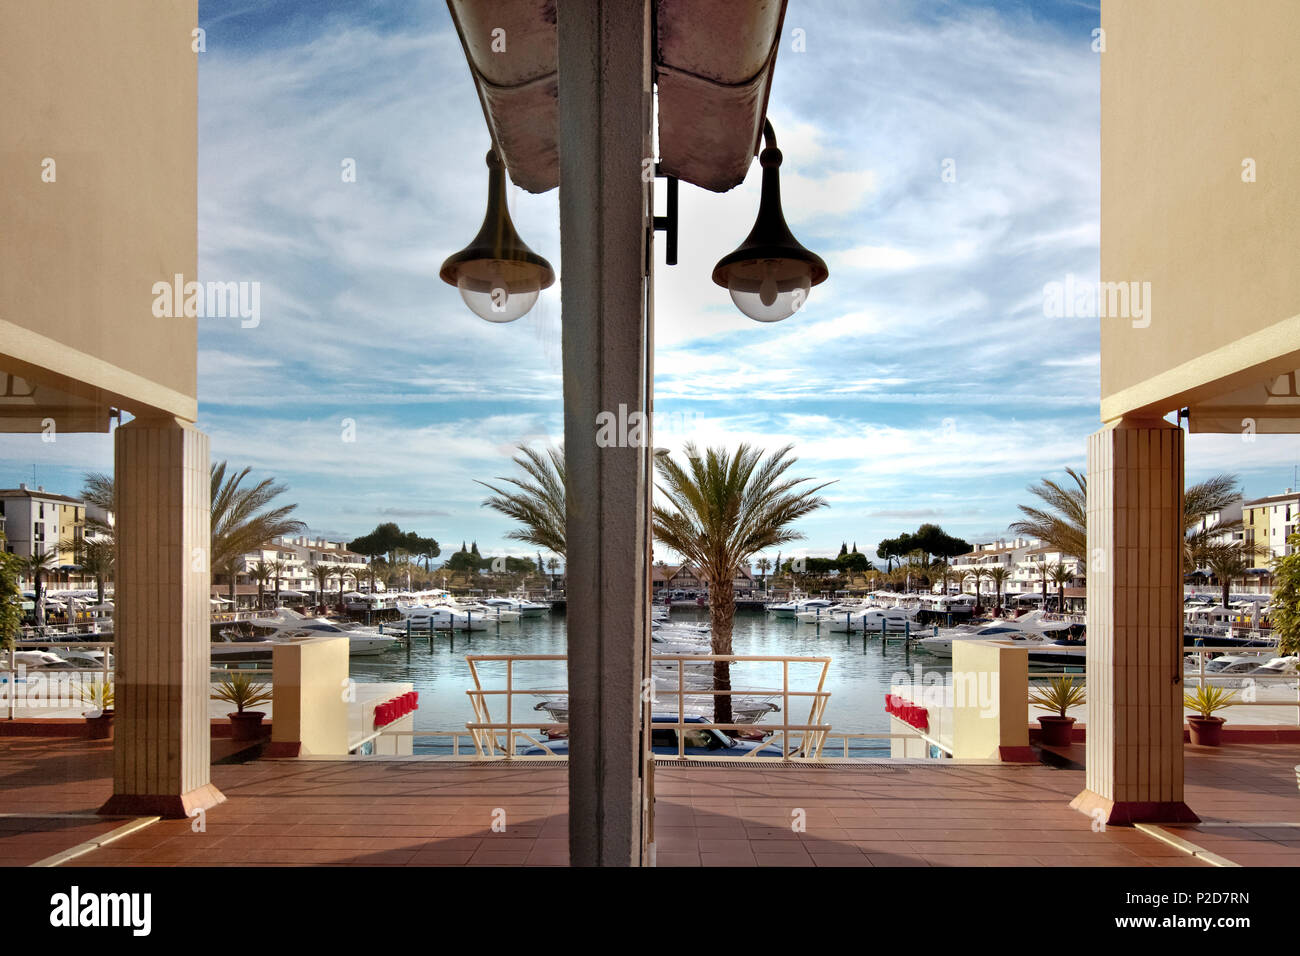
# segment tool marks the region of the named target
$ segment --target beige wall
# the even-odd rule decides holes
[[[195,318],[154,318],[152,284],[178,274],[197,279],[197,57],[190,45],[197,18],[197,0],[1,0],[0,7],[0,265],[0,371],[137,413],[157,409],[192,421],[196,417]],[[42,182],[43,160],[54,159],[55,182]]]
[[[1101,55],[1102,281],[1151,282],[1152,320],[1149,328],[1135,328],[1127,318],[1102,318],[1102,420],[1142,409],[1160,414],[1300,367],[1300,270],[1294,267],[1300,232],[1300,3],[1294,0],[1104,0],[1101,13],[1107,49]],[[1242,182],[1243,159],[1256,161],[1256,183]]]
[[[954,690],[952,738],[953,756],[959,759],[1014,759],[1026,757],[1029,745],[1028,730],[1028,654],[1027,649],[991,641],[958,640],[953,642],[952,665]]]
[[[293,755],[346,755],[348,751],[348,705],[346,697],[349,668],[349,642],[342,638],[311,638],[291,643],[277,644],[273,649],[272,743],[294,748]]]

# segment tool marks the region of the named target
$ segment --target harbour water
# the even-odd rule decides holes
[[[901,672],[914,679],[919,664],[927,675],[949,673],[950,661],[908,648],[895,636],[885,647],[877,634],[864,641],[860,631],[850,636],[793,620],[777,618],[760,610],[737,610],[732,649],[736,655],[776,655],[831,658],[825,688],[832,693],[824,717],[836,733],[889,733],[889,719],[884,709],[885,696]],[[566,654],[566,618],[559,612],[471,633],[456,632],[453,643],[445,631],[436,633],[432,653],[424,636],[417,637],[409,653],[398,648],[378,658],[352,658],[351,674],[360,681],[411,681],[420,695],[415,721],[416,731],[462,731],[473,715],[466,691],[473,685],[466,654]],[[514,685],[553,690],[567,687],[564,660],[515,664]],[[732,680],[734,688],[781,688],[781,664],[734,664]],[[791,665],[791,689],[814,691],[820,665]],[[530,710],[538,698],[516,697],[513,718],[544,721],[546,714]],[[504,687],[504,664],[478,664],[485,686]],[[707,623],[706,609],[672,608],[671,622]],[[791,703],[791,723],[806,721],[808,703]],[[870,749],[888,754],[887,740]],[[417,738],[417,752],[431,750]],[[504,714],[504,699],[500,697],[499,713]]]

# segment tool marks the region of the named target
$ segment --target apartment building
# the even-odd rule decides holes
[[[1243,535],[1244,541],[1249,545],[1253,544],[1257,549],[1254,562],[1257,567],[1267,567],[1270,560],[1291,554],[1295,549],[1288,543],[1291,536],[1300,531],[1300,493],[1287,488],[1284,493],[1244,502],[1242,507]]]
[[[74,565],[74,550],[85,535],[86,506],[80,499],[45,491],[41,485],[33,489],[22,483],[16,489],[0,489],[0,514],[3,518],[6,551],[25,558],[40,552],[56,552],[57,558],[51,563],[56,566]]]
[[[967,582],[966,575],[977,568],[987,571],[1000,567],[1012,573],[1026,554],[1041,542],[1026,538],[1015,538],[1010,540],[1000,539],[990,542],[975,544],[970,552],[953,558],[951,565],[954,580],[960,590],[974,590],[974,581]],[[988,577],[981,577],[979,584],[979,594],[993,595],[997,592],[997,587]],[[1010,593],[1010,577],[1002,586],[1003,594]]]
[[[337,589],[340,574],[346,588],[354,588],[366,578],[368,563],[364,556],[348,550],[347,543],[305,536],[296,536],[288,539],[277,539],[264,547],[242,555],[237,566],[236,583],[237,594],[255,593],[257,582],[255,570],[260,563],[269,566],[278,562],[281,568],[279,579],[281,591],[298,591],[312,594],[318,589],[314,569],[319,566],[329,567],[333,573],[330,588]],[[229,586],[218,584],[213,586],[214,593],[223,593]],[[275,579],[271,578],[264,587],[268,591],[275,591]]]

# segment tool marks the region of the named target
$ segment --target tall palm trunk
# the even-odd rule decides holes
[[[38,569],[33,574],[34,610],[37,625],[43,627],[45,624],[45,614],[42,599],[42,578],[41,573]]]
[[[725,580],[709,582],[709,603],[712,653],[716,655],[730,655],[734,652],[732,641],[735,611],[734,578],[729,576]],[[714,690],[729,692],[715,696],[714,723],[726,724],[733,722],[733,715],[729,661],[714,661]]]
[[[104,604],[105,592],[105,582],[102,574],[97,574],[95,577],[97,593],[97,603],[101,606]]]

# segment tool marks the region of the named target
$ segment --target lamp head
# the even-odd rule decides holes
[[[779,176],[782,154],[775,145],[770,125],[765,123],[769,144],[759,156],[763,172],[760,208],[755,224],[741,246],[718,262],[711,275],[715,283],[728,289],[734,302],[743,313],[757,321],[768,322],[780,321],[798,311],[807,300],[811,288],[828,278],[828,269],[820,257],[802,246],[793,236],[784,218],[780,199]]]
[[[489,194],[487,211],[480,231],[467,247],[447,258],[441,266],[440,277],[446,282],[457,287],[465,303],[475,314],[488,321],[502,323],[518,319],[533,307],[541,291],[554,283],[555,275],[549,262],[529,248],[517,234],[505,201],[505,169],[496,151],[492,148],[485,159],[489,170]]]

